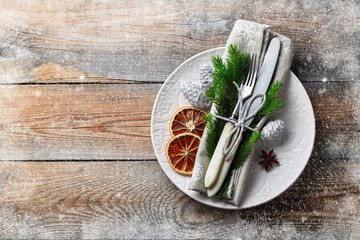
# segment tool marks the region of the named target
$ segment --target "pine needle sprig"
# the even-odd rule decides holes
[[[231,44],[229,47],[228,53],[226,61],[226,68],[227,66],[226,77],[227,83],[232,86],[234,81],[239,84],[241,83],[245,75],[247,66],[247,53],[243,54],[244,53],[241,53],[236,44]]]
[[[226,80],[228,89],[227,90],[228,94],[226,100],[229,104],[229,109],[234,109],[235,106],[237,102],[237,90],[233,82],[236,82],[239,86],[245,77],[247,69],[247,63],[248,57],[247,53],[243,54],[244,53],[241,53],[236,44],[231,44],[229,47],[228,53],[226,61],[227,70],[226,73]]]
[[[279,95],[282,89],[282,83],[278,81],[275,81],[270,85],[268,90],[266,93],[266,100],[263,106],[256,115],[250,126],[250,127],[255,128],[258,122],[260,121],[263,116],[270,115],[274,113],[283,106],[283,102],[279,97]]]
[[[266,98],[265,102],[263,106],[256,115],[254,119],[250,125],[250,127],[255,128],[260,121],[263,116],[273,114],[277,110],[283,106],[282,100],[278,98],[282,88],[282,83],[278,81],[272,83],[266,93]],[[243,137],[240,146],[235,156],[231,166],[230,165],[229,173],[241,166],[248,156],[254,143],[260,138],[261,132],[254,131],[254,133],[248,130],[243,133]],[[230,178],[226,178],[220,190],[217,195],[220,200],[226,197],[226,195],[230,181]]]
[[[282,88],[282,83],[278,81],[277,81],[270,85],[270,86],[266,94],[266,100],[263,106],[259,112],[263,116],[272,114],[277,110],[283,106],[283,104],[282,100],[278,98],[280,92]]]
[[[213,117],[211,113],[209,112],[208,111],[206,115],[204,115],[204,119],[206,123],[207,136],[206,141],[206,146],[207,154],[212,156],[216,147],[216,138],[217,138],[215,130],[215,122]]]
[[[247,157],[249,155],[253,145],[260,137],[261,136],[261,132],[259,131],[255,131],[251,133],[250,137],[247,138],[241,146],[237,153],[238,153],[238,156],[236,157],[237,161],[234,161],[232,165],[232,168],[235,169],[239,168],[243,163]]]
[[[212,58],[212,62],[214,67],[213,76],[213,86],[209,90],[204,93],[208,98],[215,106],[215,113],[222,116],[228,112],[227,105],[225,104],[226,100],[226,83],[224,80],[226,72],[226,66],[219,55]],[[221,134],[221,132],[226,122],[222,120],[214,119],[211,113],[209,111],[205,118],[207,128],[208,136],[206,143],[207,155],[211,158],[215,150],[216,146]]]
[[[224,81],[223,80],[225,76],[226,72],[226,66],[223,62],[220,56],[219,55],[217,56],[212,58],[213,66],[214,66],[213,79],[213,86],[209,89],[210,90],[205,92],[205,95],[209,98],[210,102],[214,103],[215,105],[217,114],[221,115],[225,113],[227,111],[225,102],[226,88],[226,82]]]
[[[221,116],[229,117],[231,114],[237,102],[237,90],[233,83],[234,82],[240,85],[244,79],[246,74],[247,68],[248,55],[241,53],[236,44],[229,46],[227,58],[224,62],[220,56],[213,57],[212,61],[214,69],[213,74],[213,85],[205,94],[208,98],[215,106],[215,114]],[[208,136],[206,145],[208,156],[211,159],[223,129],[226,123],[224,120],[216,119],[209,112],[205,119],[207,126]]]
[[[231,178],[231,174],[228,174],[225,179],[224,182],[223,186],[222,187],[216,195],[216,197],[220,200],[221,200],[228,197],[227,192],[228,194],[228,189],[230,184]]]

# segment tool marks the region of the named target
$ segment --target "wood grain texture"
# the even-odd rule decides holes
[[[359,181],[360,153],[360,107],[359,20],[360,4],[358,0],[301,1],[267,0],[243,1],[225,0],[220,2],[207,0],[160,1],[156,0],[136,1],[98,1],[2,0],[0,7],[0,159],[21,161],[0,161],[0,239],[55,239],[180,238],[302,239],[360,239]],[[153,103],[161,84],[178,65],[199,52],[224,45],[236,19],[251,20],[271,25],[274,31],[287,35],[295,41],[295,49],[292,70],[303,83],[313,104],[316,120],[316,141],[312,156],[303,174],[289,189],[273,201],[258,207],[241,211],[225,211],[204,206],[186,196],[169,181],[155,160],[150,137],[150,118]]]
[[[217,238],[257,238],[268,239],[283,238],[285,233],[292,234],[291,239],[322,239],[326,237],[334,239],[349,239],[360,235],[360,227],[358,219],[360,212],[358,183],[348,179],[350,173],[360,175],[359,164],[340,164],[336,166],[327,166],[307,168],[299,180],[278,198],[264,205],[251,209],[240,211],[226,211],[205,206],[186,196],[170,182],[155,161],[143,162],[89,162],[85,164],[80,162],[46,163],[4,162],[0,163],[1,182],[0,189],[1,193],[0,197],[2,212],[0,219],[0,233],[3,238],[60,238],[64,239],[75,238],[80,239],[153,238],[203,238],[211,236]]]
[[[77,160],[100,159],[143,159],[154,158],[150,135],[150,121],[153,102],[161,85],[157,84],[150,84],[80,85],[4,85],[0,86],[0,133],[0,159],[7,160],[64,160],[68,159]]]
[[[178,65],[188,58],[202,51],[215,47],[224,46],[228,36],[236,19],[246,19],[271,25],[275,31],[286,35],[293,39],[296,45],[293,70],[303,80],[319,81],[324,78],[335,81],[354,81],[358,78],[359,26],[358,19],[360,7],[357,1],[297,1],[289,2],[281,0],[269,1],[240,1],[226,0],[219,4],[215,1],[195,1],[191,0],[181,1],[67,1],[63,2],[45,1],[12,1],[0,2],[0,56],[2,63],[0,67],[0,82],[4,83],[45,81],[49,82],[76,81],[97,81],[96,76],[101,76],[107,81],[116,81],[126,80],[163,82]],[[49,63],[59,65],[63,68],[71,68],[93,77],[84,77],[79,80],[75,75],[64,79],[52,78],[51,72],[45,77],[38,78],[35,72],[39,66]]]
[[[0,136],[1,140],[0,151],[0,160],[54,160],[143,159],[155,159],[154,153],[150,136],[150,122],[152,109],[160,84],[111,84],[101,85],[93,84],[87,85],[64,84],[60,85],[0,85],[0,113]],[[360,118],[356,96],[347,94],[350,84],[336,82],[318,83],[307,82],[303,84],[308,91],[315,112],[317,129],[316,144],[313,154],[319,158],[343,158],[355,154],[360,145],[358,141],[360,128],[358,123]],[[340,102],[338,96],[345,96]]]

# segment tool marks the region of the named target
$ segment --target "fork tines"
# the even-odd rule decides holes
[[[257,75],[258,70],[259,60],[256,53],[254,53],[249,56],[248,64],[249,63],[250,65],[249,74],[247,74],[247,77],[244,83],[244,85],[249,86],[251,86],[254,82]]]

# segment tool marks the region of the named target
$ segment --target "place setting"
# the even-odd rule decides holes
[[[151,121],[151,131],[152,141],[156,156],[161,167],[169,179],[182,191],[190,197],[206,205],[226,209],[241,209],[253,207],[268,202],[281,194],[293,184],[303,171],[311,155],[315,138],[315,120],[311,102],[300,80],[290,71],[294,45],[292,39],[273,31],[270,26],[250,21],[237,20],[224,47],[206,50],[188,59],[174,70],[161,87],[154,104]]]

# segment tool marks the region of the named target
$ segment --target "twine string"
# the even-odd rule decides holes
[[[229,161],[234,152],[238,146],[239,142],[241,141],[241,137],[243,133],[244,129],[249,129],[247,130],[256,131],[250,127],[245,124],[248,120],[254,118],[258,112],[263,106],[265,102],[266,98],[266,94],[262,92],[257,93],[250,98],[247,105],[245,107],[243,100],[241,91],[242,87],[241,87],[235,82],[233,82],[236,87],[238,91],[238,101],[236,105],[232,117],[228,118],[214,114],[214,117],[225,121],[230,123],[234,125],[234,128],[227,137],[222,148],[223,155],[225,155],[225,161]],[[253,112],[249,114],[250,107],[255,100],[260,97],[264,98],[259,106]],[[233,116],[238,116],[238,119],[237,119]],[[230,140],[232,140],[230,144],[229,143]]]

